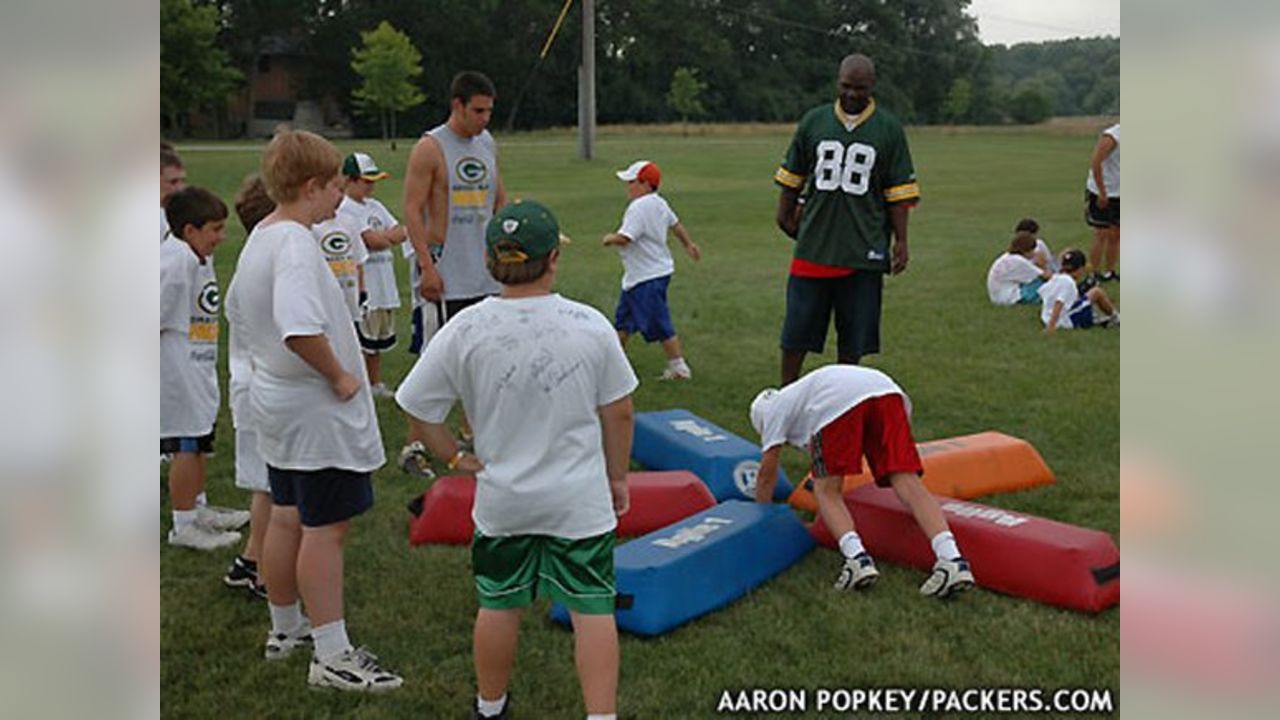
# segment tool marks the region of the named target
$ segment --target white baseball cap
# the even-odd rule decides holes
[[[659,186],[661,179],[661,171],[655,163],[647,160],[637,160],[626,168],[615,173],[620,180],[627,182],[638,180],[645,182],[655,189]]]

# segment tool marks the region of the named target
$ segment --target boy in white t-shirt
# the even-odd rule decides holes
[[[1085,329],[1098,325],[1102,327],[1115,327],[1119,325],[1119,314],[1110,298],[1100,286],[1094,286],[1081,293],[1078,284],[1085,279],[1087,259],[1082,251],[1074,248],[1064,251],[1060,260],[1061,272],[1055,275],[1038,290],[1043,303],[1041,317],[1047,335],[1052,335],[1059,329]]]
[[[614,718],[619,657],[615,620],[614,531],[617,517],[630,506],[626,480],[633,426],[632,394],[638,382],[608,320],[593,308],[552,293],[559,257],[559,228],[552,214],[538,202],[526,201],[503,207],[486,225],[487,264],[491,275],[502,284],[501,294],[462,310],[437,332],[395,395],[437,458],[448,458],[448,469],[477,474],[472,561],[479,600],[474,647],[478,694],[472,717],[507,717],[506,689],[516,654],[520,617],[536,596],[543,595],[567,605],[574,621],[576,663],[589,716]],[[461,451],[444,422],[458,400],[475,427],[475,455]]]
[[[343,174],[346,179],[345,196],[338,209],[338,216],[346,218],[356,229],[368,253],[364,263],[365,311],[357,328],[374,397],[393,397],[394,393],[382,381],[380,370],[381,355],[396,345],[395,311],[401,306],[391,248],[407,240],[406,230],[380,201],[372,197],[377,182],[391,176],[379,168],[368,154],[352,153],[344,159]]]
[[[995,260],[989,270],[987,278],[987,288],[990,301],[995,305],[1008,306],[1021,303],[1026,304],[1040,303],[1037,291],[1053,274],[1049,271],[1035,264],[1032,259],[1036,244],[1035,236],[1027,231],[1018,231],[1011,240],[1007,251]]]
[[[923,469],[909,424],[910,404],[905,392],[880,370],[841,364],[821,367],[779,390],[767,389],[758,394],[750,408],[751,423],[761,437],[762,457],[756,483],[756,500],[765,504],[772,500],[782,446],[789,444],[808,451],[819,514],[837,542],[846,561],[834,586],[838,590],[860,590],[872,586],[880,576],[871,556],[866,552],[842,495],[843,476],[860,472],[863,454],[878,486],[892,488],[932,544],[936,559],[931,575],[920,588],[921,594],[946,598],[971,587],[975,581],[967,561],[961,554],[935,497],[927,491],[919,479]]]
[[[227,207],[218,197],[206,189],[189,187],[170,194],[165,211],[170,230],[159,248],[160,292],[160,453],[172,455],[168,476],[173,525],[167,539],[171,545],[208,551],[236,543],[241,534],[231,531],[249,520],[244,511],[220,511],[200,503],[206,481],[206,455],[213,452],[215,422],[220,403],[217,369],[220,295],[211,254],[224,238]]]
[[[363,312],[362,303],[364,292],[364,285],[362,269],[369,255],[359,236],[359,231],[353,220],[337,214],[313,225],[311,230],[324,255],[328,266],[341,288],[349,316],[354,326],[358,328]]]
[[[228,294],[228,317],[238,359],[251,369],[243,411],[243,425],[255,432],[261,457],[265,461],[273,505],[264,549],[271,625],[264,652],[268,660],[282,659],[309,642],[315,643],[307,683],[353,691],[383,691],[400,687],[402,678],[380,667],[376,657],[364,648],[354,648],[347,637],[343,605],[343,546],[353,518],[371,508],[373,501],[371,474],[386,461],[356,334],[345,299],[309,227],[334,215],[341,197],[340,154],[327,140],[309,132],[283,131],[274,137],[262,157],[262,177],[277,208],[257,225],[243,247]],[[301,613],[300,594],[310,619]]]
[[[618,247],[624,268],[622,290],[616,310],[614,323],[619,340],[625,345],[630,335],[639,332],[647,342],[660,342],[669,361],[660,379],[691,379],[691,370],[682,356],[681,344],[671,321],[667,298],[668,285],[674,272],[674,262],[667,245],[668,230],[674,233],[694,261],[700,260],[700,251],[664,198],[657,194],[661,179],[660,169],[653,162],[639,160],[615,174],[627,184],[627,194],[630,200],[619,229],[603,237],[603,245]]]

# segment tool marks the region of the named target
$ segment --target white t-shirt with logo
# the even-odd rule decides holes
[[[1102,175],[1109,198],[1120,198],[1120,125],[1118,123],[1104,130],[1103,134],[1111,136],[1116,141],[1116,147],[1102,162]],[[1092,169],[1087,173],[1086,187],[1091,192],[1098,195],[1098,188],[1093,175]]]
[[[1043,302],[1041,317],[1043,324],[1047,327],[1051,319],[1052,311],[1056,302],[1061,301],[1062,307],[1057,322],[1057,329],[1070,329],[1074,327],[1069,315],[1073,307],[1079,298],[1079,294],[1076,282],[1070,275],[1063,273],[1057,273],[1037,290]]]
[[[989,270],[987,278],[987,288],[990,301],[997,305],[1012,305],[1017,303],[1021,296],[1020,285],[1040,277],[1043,271],[1025,256],[1006,252],[995,260]]]
[[[366,246],[367,258],[364,262],[365,285],[368,296],[368,304],[371,309],[395,309],[400,307],[400,301],[391,249],[369,250]],[[363,203],[345,196],[337,211],[338,216],[346,218],[361,236],[367,230],[383,230],[393,228],[399,224],[387,208],[375,198],[367,198]]]
[[[348,217],[336,216],[335,217],[312,226],[311,230],[324,255],[329,268],[337,280],[342,291],[352,321],[359,321],[361,315],[359,293],[359,268],[366,261],[368,254],[354,223]]]
[[[282,469],[309,470],[332,468],[371,473],[386,462],[362,354],[344,295],[309,229],[295,222],[283,221],[255,228],[243,248],[228,293],[227,313],[238,363],[249,368],[248,393],[243,406],[243,427],[257,431],[260,455],[268,464]],[[335,396],[328,381],[284,344],[287,337],[324,335],[343,369],[361,381],[361,389],[345,403]]]
[[[212,259],[200,260],[189,244],[169,235],[159,247],[160,283],[160,437],[200,437],[212,431],[220,403],[217,367],[220,297]]]
[[[625,211],[621,226],[616,232],[630,238],[631,242],[621,246],[619,251],[624,268],[622,290],[628,290],[641,282],[673,274],[674,262],[667,244],[668,230],[680,221],[664,198],[654,192],[633,199]]]
[[[603,534],[616,526],[607,477],[598,409],[628,396],[639,384],[609,321],[592,307],[553,294],[523,299],[489,298],[456,314],[433,338],[397,392],[397,402],[412,415],[427,422],[440,423],[459,399],[475,432],[476,455],[485,466],[478,478],[473,517],[477,528],[487,536],[542,534],[574,539]]]
[[[759,417],[752,416],[752,423],[760,431],[762,452],[783,444],[806,448],[811,438],[823,428],[857,405],[871,398],[897,394],[902,396],[909,416],[910,402],[904,391],[886,374],[870,368],[840,364],[818,368],[778,391],[771,399],[760,404]]]

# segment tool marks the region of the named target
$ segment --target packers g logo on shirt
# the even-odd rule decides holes
[[[203,313],[209,315],[216,315],[220,307],[220,295],[218,285],[213,281],[208,281],[201,289],[197,298],[197,304]]]
[[[321,241],[322,250],[329,256],[334,257],[344,257],[349,253],[351,246],[351,241],[345,234],[338,232],[334,232],[325,235]]]
[[[487,176],[487,166],[480,160],[474,157],[467,156],[458,161],[455,167],[455,172],[458,178],[463,181],[470,184],[476,184],[482,182]]]

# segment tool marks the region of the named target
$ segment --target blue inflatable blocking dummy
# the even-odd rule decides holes
[[[761,456],[760,447],[684,409],[636,413],[632,456],[640,464],[651,470],[688,470],[697,475],[708,487],[718,502],[733,499],[754,500],[755,479]],[[773,496],[774,501],[786,501],[793,488],[780,468]]]
[[[731,500],[615,548],[615,570],[618,595],[617,624],[622,629],[638,635],[658,635],[728,604],[798,562],[814,545],[813,539],[788,506]],[[570,615],[561,604],[552,606],[551,619],[568,625]]]

